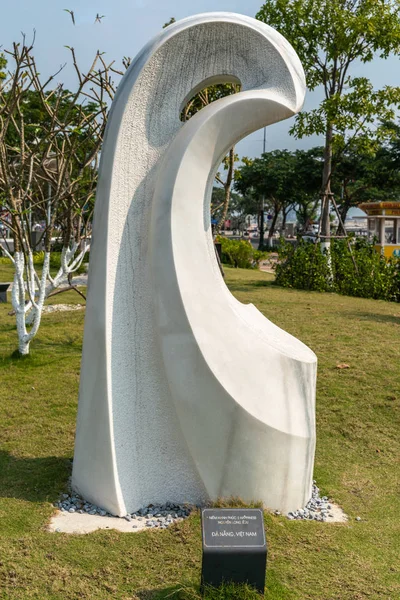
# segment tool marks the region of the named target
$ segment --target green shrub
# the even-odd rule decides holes
[[[346,242],[341,240],[333,244],[332,251],[332,257],[335,276],[336,291],[342,294],[367,298],[381,299],[400,302],[400,261],[396,259],[387,259],[375,250],[374,246],[365,239],[357,239],[352,242],[352,253],[357,269],[356,269]]]
[[[50,268],[55,269],[59,269],[61,265],[61,253],[59,252],[52,252],[50,256]],[[44,251],[38,251],[33,253],[33,262],[35,266],[41,266],[43,265],[44,257]]]
[[[295,288],[299,289],[321,291],[327,291],[331,290],[332,286],[329,275],[329,268],[327,256],[321,252],[319,245],[309,241],[301,240],[297,244],[281,241],[278,250],[279,261],[276,266],[276,283],[285,287]]]
[[[268,257],[268,253],[255,250],[249,240],[234,240],[219,235],[216,240],[217,242],[221,243],[222,257],[222,263],[230,265],[239,268],[244,268],[249,269],[258,267],[259,263]]]
[[[52,252],[50,256],[50,268],[53,270],[58,270],[61,265],[61,252]],[[33,262],[35,266],[43,266],[44,256],[44,251],[38,251],[33,253]],[[86,268],[84,264],[89,262],[89,257],[90,253],[88,251],[85,255],[81,265],[78,270],[73,273],[77,274],[81,274],[86,272]],[[9,258],[2,256],[0,259],[0,264],[8,265],[13,263]]]
[[[328,256],[321,252],[320,244],[302,240],[295,245],[287,243],[282,243],[278,251],[279,261],[276,267],[276,283],[285,287],[319,291],[331,291],[346,295],[400,302],[400,259],[386,259],[375,250],[373,245],[364,239],[351,239],[351,253],[348,244],[345,240],[332,240],[330,256],[331,268],[329,267]]]
[[[260,262],[267,259],[270,253],[263,251],[257,250],[253,250],[253,257],[254,266],[257,267],[259,266]]]
[[[50,268],[56,270],[60,269],[61,263],[61,252],[56,252],[52,251],[50,257]],[[78,270],[73,272],[76,274],[81,274],[86,272],[86,268],[83,264],[89,262],[89,251],[85,255],[83,260]],[[44,254],[43,252],[37,252],[34,256],[34,264],[41,265],[43,264]]]
[[[43,265],[44,257],[44,252],[42,251],[37,251],[33,253],[33,264],[36,266],[41,266]]]

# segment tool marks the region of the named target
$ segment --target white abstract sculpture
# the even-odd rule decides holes
[[[215,258],[210,223],[209,202],[216,169],[231,146],[253,131],[296,114],[302,107],[306,84],[299,59],[285,39],[271,28],[251,18],[229,13],[210,13],[189,18],[168,27],[142,50],[121,82],[113,104],[102,154],[91,255],[75,453],[72,484],[85,498],[120,516],[153,502],[198,502],[223,496],[239,496],[246,501],[261,500],[268,507],[285,511],[304,506],[311,494],[315,439],[315,397],[316,357],[310,349],[266,319],[253,305],[243,305],[230,294],[222,279]],[[241,83],[242,92],[212,103],[183,125],[178,116],[188,100],[209,84],[228,81]]]

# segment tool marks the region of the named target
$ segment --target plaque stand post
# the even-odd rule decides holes
[[[263,511],[259,509],[231,509],[202,509],[202,542],[203,548],[202,561],[201,590],[203,594],[206,586],[218,587],[225,583],[249,584],[263,594],[265,587],[265,581],[267,550],[263,518]]]

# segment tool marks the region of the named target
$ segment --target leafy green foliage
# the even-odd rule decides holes
[[[319,245],[306,241],[300,241],[295,245],[281,240],[278,250],[279,260],[276,266],[276,283],[284,287],[308,290],[321,291],[331,291],[331,285],[329,282],[329,266],[326,256],[320,250]]]
[[[341,216],[344,223],[349,209],[365,201],[378,201],[397,200],[400,196],[400,162],[398,148],[400,138],[399,127],[393,123],[389,126],[393,134],[393,139],[383,144],[379,144],[376,152],[361,152],[357,145],[350,144],[347,150],[341,154],[332,174],[332,190],[340,197],[337,201]]]
[[[276,283],[284,287],[294,288],[307,290],[336,292],[344,295],[400,302],[400,260],[396,259],[387,260],[375,250],[373,245],[364,239],[351,240],[352,254],[345,240],[333,240],[330,253],[331,269],[329,265],[327,255],[321,252],[320,244],[301,239],[295,246],[286,242],[282,242],[279,248],[279,261],[276,267]]]
[[[279,30],[291,43],[299,56],[305,71],[308,89],[313,90],[320,85],[324,88],[325,98],[318,108],[298,115],[291,131],[297,138],[314,134],[325,134],[329,125],[334,127],[334,139],[340,146],[349,130],[358,135],[364,134],[364,144],[372,141],[373,124],[376,118],[391,120],[394,116],[394,108],[400,105],[400,87],[385,86],[382,90],[375,91],[367,78],[353,77],[348,73],[353,61],[359,60],[364,63],[370,62],[377,56],[384,58],[400,50],[400,1],[352,0],[266,0],[256,17]]]
[[[333,252],[335,288],[339,293],[346,295],[400,302],[400,261],[396,259],[386,259],[374,249],[373,245],[363,239],[357,239],[353,245],[353,253],[357,266],[358,273],[354,274],[354,265],[346,243],[341,241],[333,245]]]
[[[386,86],[380,90],[374,90],[368,78],[351,76],[350,70],[355,61],[370,62],[377,56],[384,58],[400,51],[400,0],[266,0],[256,17],[274,27],[287,38],[296,51],[305,70],[307,85],[310,91],[322,86],[325,98],[316,109],[299,113],[290,132],[297,138],[316,134],[325,136],[324,165],[321,171],[321,233],[328,238],[330,234],[329,219],[332,169],[340,154],[356,139],[359,147],[364,153],[375,150],[386,131],[378,126],[380,121],[391,121],[400,107],[400,86]]]
[[[348,145],[348,132],[351,132],[350,139],[356,131],[359,150],[364,152],[374,150],[377,144],[382,138],[385,131],[376,126],[377,120],[389,121],[394,119],[397,110],[400,106],[400,87],[386,86],[380,90],[374,90],[371,82],[366,78],[347,78],[346,83],[346,92],[337,92],[323,100],[318,108],[302,112],[296,117],[296,121],[290,131],[297,139],[315,134],[324,136],[329,125],[333,125],[333,150],[339,154]]]
[[[308,88],[312,90],[328,83],[324,78],[324,65],[320,55],[322,51],[327,60],[325,67],[330,74],[334,75],[332,66],[336,62],[338,67],[346,61],[358,58],[364,63],[371,62],[376,55],[385,58],[400,45],[399,1],[375,0],[266,0],[256,17],[276,28],[290,41],[299,56],[305,70]]]
[[[6,78],[6,73],[2,70],[5,69],[7,65],[7,62],[3,54],[0,54],[0,82]]]
[[[324,134],[330,124],[334,129],[334,139],[340,147],[348,131],[363,137],[364,144],[370,143],[375,136],[371,136],[375,119],[390,120],[394,119],[394,108],[400,105],[400,88],[387,86],[376,92],[368,79],[349,76],[349,68],[356,59],[366,64],[376,57],[386,58],[400,49],[400,1],[352,0],[266,0],[256,17],[279,30],[289,41],[297,52],[305,71],[308,89],[313,90],[319,86],[324,88],[325,98],[318,108],[298,115],[291,131],[298,138],[315,134]]]
[[[243,159],[243,165],[237,168],[235,178],[235,189],[242,194],[247,205],[247,212],[251,214],[257,213],[260,208],[260,199],[264,198],[264,206],[272,213],[273,217],[270,229],[270,238],[274,231],[277,218],[280,213],[284,213],[295,207],[300,207],[304,223],[308,220],[309,216],[314,214],[321,178],[321,149],[316,148],[306,151],[275,150],[263,154],[261,158],[251,159]]]
[[[163,25],[163,29],[164,29],[176,22],[176,19],[173,17],[171,17],[170,20]]]
[[[68,90],[61,90],[57,93],[53,90],[44,94],[43,99],[37,91],[26,89],[23,94],[22,100],[7,128],[5,137],[9,162],[19,164],[21,151],[21,130],[23,126],[25,147],[34,148],[36,153],[45,156],[49,149],[50,139],[52,144],[51,154],[55,156],[55,144],[60,150],[68,136],[68,145],[75,148],[68,161],[69,170],[68,182],[79,181],[79,185],[75,183],[75,209],[77,214],[85,218],[93,213],[95,186],[97,179],[97,171],[92,161],[99,143],[95,123],[100,111],[100,104],[92,101],[77,103],[73,93]],[[39,177],[35,194],[37,201],[37,208],[33,210],[33,219],[43,220],[43,214],[46,210],[38,200],[42,195],[47,196],[48,183],[44,181],[44,171],[36,167]],[[60,207],[59,221],[61,227],[65,227],[66,215],[67,211]],[[54,172],[58,167],[56,158],[46,167]],[[57,126],[55,126],[53,113],[57,115]]]
[[[181,116],[181,121],[186,121],[203,108],[215,101],[236,93],[240,91],[240,85],[235,83],[231,83],[221,83],[209,86],[200,91],[192,98],[188,102],[182,111]]]
[[[216,237],[217,242],[221,243],[222,257],[222,262],[237,268],[249,269],[258,267],[260,262],[268,258],[268,253],[263,251],[255,250],[249,240],[235,240],[221,236]]]
[[[256,197],[264,196],[266,203],[272,205],[276,203],[282,207],[286,204],[293,204],[300,203],[304,196],[314,196],[318,191],[320,183],[321,155],[320,149],[313,149],[309,151],[299,151],[291,152],[287,150],[276,150],[264,153],[261,158],[249,159],[243,159],[243,165],[237,168],[235,178],[235,189],[244,195],[253,192]]]
[[[59,269],[61,265],[61,252],[53,251],[50,256],[50,265],[51,269]],[[35,266],[43,266],[44,256],[44,251],[33,252],[33,261]],[[77,274],[84,273],[86,269],[84,263],[89,261],[89,253],[86,253],[81,265],[73,274]]]
[[[226,196],[224,188],[214,186],[212,191],[211,204],[211,214],[214,219],[219,220],[222,216],[225,200],[225,196]],[[231,192],[229,206],[225,218],[230,219],[237,210],[240,205],[241,198],[236,192]]]
[[[244,196],[238,197],[234,207],[245,214],[256,214],[260,207],[260,198],[264,197],[266,208],[273,214],[277,211],[283,214],[285,210],[292,208],[295,210],[300,231],[305,231],[310,223],[317,219],[317,214],[323,157],[323,147],[316,147],[306,151],[295,151],[279,150],[266,153],[259,159],[243,159],[243,164],[236,169],[235,188]],[[338,198],[337,203],[343,222],[349,209],[364,201],[397,199],[400,195],[400,126],[392,122],[382,125],[387,131],[387,142],[378,144],[375,151],[362,152],[358,143],[349,144],[348,148],[337,157],[337,161],[332,172],[331,183],[332,190]]]
[[[33,144],[46,147],[47,141],[46,137],[51,129],[52,117],[48,109],[57,111],[57,115],[60,131],[63,127],[68,127],[69,139],[77,146],[78,156],[84,158],[78,143],[80,139],[84,140],[92,120],[99,110],[99,105],[92,101],[82,101],[82,103],[75,103],[74,93],[66,89],[59,93],[55,90],[44,92],[44,100],[37,90],[25,89],[19,110],[15,110],[14,116],[17,120],[8,127],[6,134],[7,143],[14,148],[16,153],[20,154],[20,123],[23,118],[25,144]],[[59,131],[55,131],[60,138],[59,143],[63,142]],[[95,146],[95,141],[91,140],[91,150]],[[7,91],[4,97],[7,98]]]
[[[60,268],[61,262],[61,252],[52,252],[50,258],[50,266],[52,270]],[[43,266],[44,256],[44,251],[33,252],[33,262],[35,266]],[[74,275],[84,273],[86,270],[85,263],[89,262],[89,253],[86,253],[81,265],[74,273]],[[7,265],[12,266],[12,260],[6,257],[0,256],[0,265]]]

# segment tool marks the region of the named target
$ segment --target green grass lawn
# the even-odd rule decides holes
[[[12,282],[14,278],[14,267],[11,263],[0,262],[0,282]],[[38,274],[40,278],[42,271],[41,266],[35,266]],[[58,269],[52,268],[50,271],[52,276],[56,275]]]
[[[264,273],[226,268],[226,280],[233,294],[244,303],[254,303],[267,317],[309,345],[319,357],[317,397],[317,444],[315,477],[323,492],[341,505],[350,518],[347,524],[290,521],[266,512],[265,523],[269,546],[266,599],[271,600],[400,600],[400,437],[400,305],[378,301],[283,289],[272,285],[272,276]],[[8,315],[11,305],[0,305],[0,598],[49,600],[86,599],[152,600],[171,598],[182,600],[198,600],[201,559],[200,519],[198,513],[167,530],[125,534],[105,530],[81,537],[47,533],[45,527],[54,509],[51,504],[64,489],[71,471],[83,327],[83,311],[44,315],[40,331],[31,346],[31,356],[21,360],[12,355],[17,345],[14,319]],[[214,598],[254,599],[251,591],[225,591]],[[83,302],[79,296],[71,292],[54,297],[63,302]],[[349,369],[336,369],[339,363],[349,364]]]
[[[8,264],[3,262],[0,262],[0,282],[11,282],[13,281],[14,273],[14,268],[12,264]]]
[[[75,292],[62,292],[64,293],[58,294],[47,301],[46,304],[75,303],[83,304],[84,300]],[[14,276],[14,267],[11,263],[0,262],[0,283],[5,282],[12,283]],[[58,270],[53,268],[49,271],[53,277],[57,274]],[[40,266],[35,268],[39,277],[41,276],[42,270]],[[11,304],[11,294],[10,289],[7,292],[7,299]],[[78,286],[78,287],[85,295],[85,286]],[[11,305],[7,311],[12,311]],[[62,287],[65,287],[69,284],[65,283]],[[75,283],[73,279],[71,283]]]

